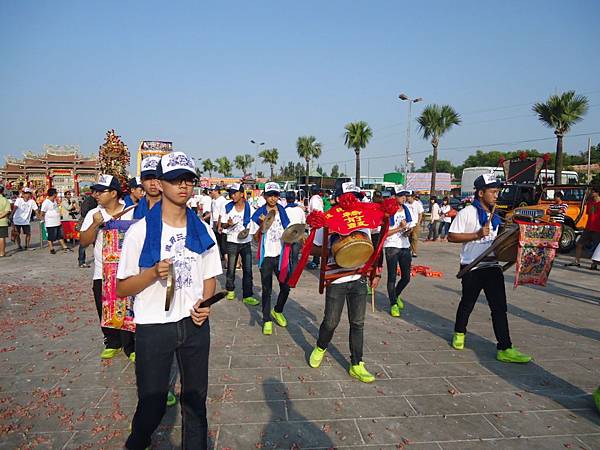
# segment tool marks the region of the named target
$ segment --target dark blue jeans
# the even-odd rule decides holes
[[[385,253],[387,269],[387,288],[390,304],[394,305],[398,296],[410,282],[410,277],[412,257],[410,248],[402,248],[388,247],[384,249]],[[401,272],[401,278],[396,285],[397,268],[399,265]]]
[[[226,275],[226,291],[235,291],[235,274],[238,257],[238,254],[241,259],[243,273],[242,281],[243,293],[243,298],[249,297],[253,296],[252,256],[251,244],[249,243],[242,244],[227,242],[226,245],[228,259]]]
[[[273,275],[277,278],[279,275],[279,257],[265,257],[260,269],[262,289],[262,303],[263,323],[272,320],[270,315],[272,291]],[[273,310],[281,314],[289,295],[290,289],[288,284],[279,282],[280,291],[278,296],[277,303]]]
[[[152,434],[159,425],[165,412],[169,379],[173,357],[177,357],[182,388],[181,393],[182,428],[182,449],[207,449],[208,429],[206,411],[206,402],[208,382],[208,366],[210,342],[210,327],[208,319],[202,326],[196,326],[189,317],[173,323],[136,325],[136,362],[135,366],[138,396],[138,402],[132,425],[132,431],[126,442],[126,448],[130,450],[142,450],[150,445]]]
[[[367,291],[367,279],[362,276],[359,280],[329,285],[326,289],[325,308],[324,317],[319,329],[319,334],[317,342],[317,346],[323,349],[327,348],[340,321],[343,308],[345,303],[347,304],[350,328],[349,333],[349,344],[351,356],[351,364],[355,365],[362,361],[363,351],[364,317],[365,319]]]
[[[78,261],[79,265],[82,265],[86,263],[86,251],[85,253],[86,247],[79,245],[78,252]]]

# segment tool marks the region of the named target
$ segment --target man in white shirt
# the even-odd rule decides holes
[[[309,214],[314,211],[324,212],[324,204],[322,196],[323,194],[323,190],[316,187],[311,188],[312,195],[309,200],[308,207],[308,212]],[[320,264],[320,256],[313,256],[312,260],[307,266],[308,268],[313,270],[318,268]]]
[[[224,205],[228,202],[221,193],[221,186],[215,186],[211,191],[212,202],[211,205],[211,222],[217,241],[217,245],[221,255],[221,260],[226,260],[226,254],[225,243],[226,241],[225,236],[222,232],[221,221],[221,216],[223,213]]]
[[[63,251],[73,251],[67,247],[63,238],[60,211],[59,206],[56,201],[57,194],[57,190],[53,188],[50,188],[47,193],[47,198],[43,201],[40,209],[41,211],[41,218],[44,222],[46,229],[49,249],[51,254],[55,254],[57,250],[55,250],[52,242],[59,241]]]
[[[261,275],[262,295],[263,335],[271,335],[273,326],[272,318],[281,327],[287,326],[287,321],[282,312],[289,295],[290,288],[287,283],[279,281],[280,292],[275,307],[271,310],[271,302],[273,275],[278,279],[280,274],[279,265],[280,256],[282,251],[282,243],[281,239],[283,232],[288,226],[290,221],[284,208],[278,203],[281,189],[278,183],[268,181],[265,185],[264,195],[266,204],[256,210],[252,217],[252,224],[251,233],[255,234],[262,225],[268,214],[271,210],[274,214],[274,219],[267,231],[263,233],[261,229],[258,245],[259,249],[259,259],[258,263]]]
[[[401,310],[404,309],[404,302],[400,295],[410,281],[411,264],[412,262],[409,237],[415,225],[415,222],[407,205],[405,205],[406,199],[409,192],[401,187],[395,187],[395,198],[399,206],[398,211],[390,219],[390,227],[384,245],[384,249],[387,268],[387,288],[390,305],[390,313],[392,317],[400,317]],[[399,267],[401,272],[401,277],[396,285],[397,268]]]
[[[80,245],[85,246],[94,243],[94,265],[92,290],[99,318],[102,321],[102,295],[103,261],[102,249],[103,245],[103,225],[116,216],[123,220],[132,220],[134,211],[130,210],[123,214],[125,206],[121,199],[122,195],[121,186],[118,179],[110,175],[100,175],[97,183],[91,187],[96,193],[98,205],[87,213],[81,225],[80,238]],[[101,327],[104,338],[105,347],[99,356],[103,359],[112,359],[122,348],[128,358],[135,359],[134,346],[133,333],[112,328]]]
[[[286,191],[286,202],[285,209],[290,221],[290,225],[297,224],[306,224],[306,215],[304,209],[300,204],[296,203],[296,195],[294,191]],[[302,242],[296,242],[291,245],[289,274],[293,273],[298,263]]]
[[[182,435],[183,448],[206,449],[208,445],[208,428],[206,412],[210,339],[209,307],[201,307],[202,302],[215,294],[216,276],[223,273],[213,231],[186,205],[197,181],[194,161],[182,152],[172,152],[162,157],[157,172],[162,198],[159,208],[153,207],[145,217],[130,227],[124,239],[117,275],[117,296],[135,296],[134,310],[136,327],[136,378],[138,401],[130,434],[125,445],[128,450],[146,449],[151,443],[151,436],[159,425],[165,412],[171,364],[176,354],[181,376]],[[173,272],[174,293],[170,305],[165,303],[167,292],[166,282],[170,272]]]
[[[440,218],[440,206],[437,201],[437,197],[433,195],[430,199],[430,213],[431,217],[430,220],[428,236],[426,240],[429,241],[438,241],[438,234]]]
[[[417,258],[417,252],[419,237],[424,209],[422,203],[412,191],[408,191],[406,205],[409,209],[414,222],[415,222],[415,226],[413,227],[409,238],[411,246],[412,258]]]
[[[351,364],[348,371],[349,375],[365,383],[375,382],[375,377],[365,367],[363,360],[364,319],[366,312],[368,278],[359,274],[352,274],[334,280],[326,288],[324,315],[320,328],[316,345],[309,358],[309,365],[313,368],[319,367],[336,329],[339,324],[344,305],[347,304],[350,329],[349,338],[349,344],[351,355]],[[353,183],[349,182],[341,185],[336,192],[336,197],[350,193],[360,200],[362,196],[359,189]],[[319,228],[315,236],[313,253],[320,250],[323,245],[331,246],[332,240],[326,243],[323,242],[323,230]],[[380,278],[379,273],[371,283],[371,288],[376,289]],[[358,230],[370,236],[369,229]],[[330,247],[329,255],[334,259]]]
[[[30,224],[33,211],[37,211],[38,207],[36,203],[32,198],[32,189],[25,187],[22,191],[22,196],[17,198],[13,206],[12,221],[18,233],[16,241],[18,246],[18,250],[23,250],[20,237],[21,231],[25,236],[25,245],[24,249],[28,249],[30,245],[31,235],[31,229]]]
[[[507,313],[507,304],[503,272],[494,255],[492,253],[462,277],[462,296],[457,311],[452,347],[461,351],[464,347],[466,329],[469,317],[476,303],[480,293],[483,289],[490,309],[493,327],[497,342],[497,359],[503,362],[528,363],[533,358],[520,352],[512,346],[509,331]],[[490,212],[496,203],[501,184],[492,173],[479,176],[474,182],[476,200],[472,204],[460,210],[449,228],[448,242],[462,243],[460,258],[461,269],[467,266],[491,246],[497,235],[501,219],[496,215],[491,216]]]
[[[200,197],[200,206],[202,213],[202,217],[206,223],[210,223],[211,210],[212,204],[212,198],[208,194],[208,190],[204,189],[202,194]]]
[[[235,300],[235,274],[238,258],[241,258],[242,270],[242,298],[244,303],[253,307],[261,303],[253,295],[252,256],[251,242],[252,238],[249,232],[250,223],[254,210],[245,199],[243,186],[239,183],[235,183],[228,189],[231,201],[225,204],[221,220],[221,226],[226,237],[227,268],[226,279],[227,300]],[[245,237],[240,238],[239,234],[245,230],[248,230]]]

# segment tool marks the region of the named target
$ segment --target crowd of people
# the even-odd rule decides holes
[[[203,302],[212,301],[217,289],[216,277],[225,272],[225,298],[236,301],[236,269],[241,269],[241,302],[251,307],[262,307],[262,335],[273,335],[273,326],[286,327],[285,305],[295,284],[289,282],[301,264],[312,270],[320,266],[319,255],[330,255],[327,264],[334,263],[331,251],[323,253],[323,245],[331,250],[337,236],[326,237],[318,223],[330,208],[366,199],[360,189],[351,182],[341,184],[330,197],[316,188],[305,204],[299,203],[295,191],[283,191],[277,182],[267,182],[261,195],[247,199],[243,185],[213,186],[195,193],[197,178],[193,159],[178,151],[161,157],[149,157],[142,160],[140,177],[130,180],[126,193],[116,177],[102,173],[90,194],[77,203],[67,196],[59,200],[55,189],[49,189],[41,203],[27,187],[12,203],[0,193],[0,242],[6,237],[10,218],[18,249],[31,248],[31,219],[35,213],[45,224],[50,253],[56,253],[55,242],[65,251],[71,250],[62,236],[60,223],[62,218],[79,219],[79,266],[86,268],[85,247],[93,246],[92,292],[101,322],[103,303],[103,234],[107,224],[122,221],[128,228],[123,241],[117,272],[116,296],[133,298],[134,332],[101,326],[104,337],[103,359],[113,358],[122,351],[135,364],[138,402],[126,448],[146,449],[168,406],[177,403],[174,385],[178,372],[181,382],[183,448],[207,448],[206,403],[210,338],[210,307]],[[369,275],[337,268],[341,273],[325,286],[325,305],[317,339],[307,363],[311,368],[319,368],[339,324],[345,303],[348,308],[350,361],[348,375],[367,384],[376,380],[363,361],[364,323],[368,293],[378,288],[385,261],[390,316],[400,317],[406,301],[402,294],[410,282],[412,259],[417,256],[420,230],[426,213],[418,195],[400,186],[391,193],[389,226],[382,221],[378,227],[357,229],[377,248],[383,238],[382,251]],[[450,206],[448,198],[430,198],[428,241],[444,240],[461,244],[460,267],[464,268],[491,246],[499,230],[500,218],[493,212],[501,184],[490,174],[475,179],[476,198],[458,212]],[[514,347],[510,337],[503,271],[492,253],[462,278],[462,292],[450,345],[457,350],[464,350],[469,317],[482,290],[486,294],[497,344],[497,360],[509,363],[528,363],[532,358]],[[577,254],[578,263],[584,244],[600,242],[600,194],[593,190],[587,210],[589,224]],[[308,232],[294,242],[283,242],[284,233],[296,225]],[[558,222],[564,211],[559,194],[550,210]],[[260,272],[260,299],[255,296],[254,263]],[[311,247],[307,249],[305,243],[310,227],[317,227]],[[383,195],[376,192],[370,201],[384,205]],[[274,285],[278,293],[272,304]],[[168,284],[174,289],[168,296]]]

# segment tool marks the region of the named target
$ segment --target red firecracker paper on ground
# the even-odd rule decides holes
[[[118,297],[116,294],[116,278],[118,265],[120,258],[123,240],[125,233],[131,224],[136,221],[118,220],[106,222],[104,226],[102,251],[103,263],[102,304],[102,317],[101,326],[135,332],[135,326],[133,312],[133,297]]]
[[[516,265],[516,269],[514,287],[521,285],[530,284],[545,286],[558,248],[561,231],[560,225],[546,224],[519,223],[519,242]]]

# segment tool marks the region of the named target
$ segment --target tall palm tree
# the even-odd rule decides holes
[[[231,163],[227,157],[224,156],[219,158],[218,157],[215,161],[217,166],[217,172],[222,174],[224,177],[228,177],[232,175],[232,167]]]
[[[269,164],[271,173],[270,179],[273,180],[274,178],[274,166],[277,164],[279,155],[276,147],[271,149],[264,149],[257,155],[262,158],[263,164]]]
[[[316,140],[316,137],[312,136],[300,136],[297,140],[296,146],[298,155],[305,160],[306,164],[306,183],[307,195],[309,194],[308,190],[310,167],[310,163],[311,159],[317,158],[321,155],[322,149],[322,144]]]
[[[419,126],[419,130],[422,134],[425,140],[430,139],[433,148],[432,167],[430,194],[435,196],[437,162],[438,156],[438,149],[440,137],[446,133],[452,126],[461,124],[461,117],[450,105],[442,105],[432,104],[425,107],[422,113],[417,119]]]
[[[345,125],[344,143],[349,149],[353,149],[355,153],[355,182],[356,186],[360,187],[360,155],[361,149],[367,148],[366,147],[373,135],[372,130],[365,121],[359,121],[357,122],[352,122]]]
[[[209,173],[209,177],[212,178],[212,172],[216,170],[217,168],[215,164],[210,160],[212,159],[204,159],[202,163],[203,167],[203,171]]]
[[[580,95],[576,95],[574,91],[570,91],[557,95],[551,95],[545,103],[535,103],[531,109],[538,115],[538,119],[548,127],[553,128],[557,139],[555,161],[555,180],[557,184],[561,184],[563,164],[563,137],[570,129],[574,124],[582,120],[588,109],[589,103],[587,97]]]
[[[236,168],[242,171],[242,175],[246,175],[246,173],[247,169],[251,166],[254,161],[254,158],[249,154],[245,154],[243,155],[236,155],[234,163]]]

